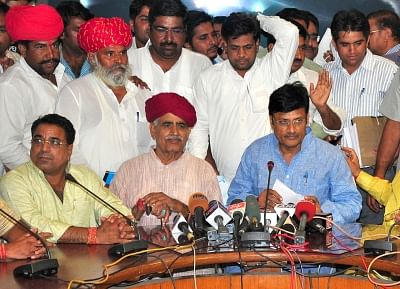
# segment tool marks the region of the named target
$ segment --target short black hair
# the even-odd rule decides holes
[[[373,19],[376,21],[377,25],[380,29],[384,28],[388,28],[391,30],[393,37],[396,41],[400,41],[400,19],[398,15],[394,12],[390,10],[379,10],[371,13],[367,15],[367,20]]]
[[[365,15],[361,12],[357,10],[351,10],[347,11],[345,10],[341,10],[334,15],[330,28],[331,28],[332,37],[336,43],[339,37],[339,32],[343,31],[347,32],[354,31],[358,32],[362,32],[367,40],[370,32],[370,28],[369,23]]]
[[[222,24],[226,21],[227,17],[225,16],[217,16],[213,17],[213,23],[216,24]]]
[[[88,9],[80,3],[75,1],[63,1],[57,5],[56,9],[62,18],[63,20],[64,26],[64,30],[69,23],[71,18],[73,17],[77,17],[81,18],[86,21],[87,21],[93,18],[94,16],[90,11],[89,9]]]
[[[310,22],[312,22],[316,27],[318,33],[319,29],[319,21],[317,17],[315,15],[308,11],[295,8],[284,8],[276,14],[278,16],[287,20],[295,20],[293,21],[299,20],[303,20],[308,28]]]
[[[258,21],[255,16],[256,15],[252,15],[245,13],[240,12],[236,12],[230,14],[225,21],[222,26],[221,33],[222,37],[227,41],[231,38],[235,39],[243,35],[248,34],[252,34],[255,41],[258,41],[260,37],[260,25]]]
[[[309,96],[307,90],[301,82],[297,81],[290,84],[286,84],[281,87],[277,89],[271,94],[269,103],[268,108],[270,117],[275,113],[281,112],[282,113],[286,113],[300,108],[304,108],[307,115],[309,108]]]
[[[73,144],[73,143],[75,139],[75,130],[72,123],[66,118],[60,115],[56,114],[48,114],[41,117],[34,121],[32,125],[31,130],[32,137],[33,137],[36,130],[39,125],[44,124],[48,124],[55,125],[63,129],[65,133],[68,145]]]
[[[149,12],[149,23],[151,26],[155,22],[155,18],[161,16],[169,16],[180,17],[184,19],[186,14],[187,10],[186,6],[179,0],[159,0],[154,3]]]
[[[156,0],[132,0],[132,1],[129,7],[129,11],[130,19],[133,20],[139,15],[143,7],[146,6],[150,8],[153,6]]]
[[[186,29],[186,42],[189,42],[192,46],[192,40],[194,35],[194,31],[197,26],[203,23],[205,23],[209,22],[213,25],[213,20],[211,16],[205,12],[203,11],[191,10],[187,12],[185,17],[184,22]]]
[[[4,14],[5,15],[8,11],[10,8],[9,6],[2,2],[0,2],[0,14]]]

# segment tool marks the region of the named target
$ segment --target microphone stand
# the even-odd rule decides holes
[[[25,265],[20,266],[14,269],[14,275],[19,276],[30,278],[42,276],[42,275],[47,276],[55,275],[58,271],[59,265],[57,259],[51,259],[51,254],[49,249],[46,244],[46,241],[38,234],[32,231],[28,226],[24,220],[19,221],[12,216],[0,207],[0,212],[7,218],[17,225],[21,227],[32,236],[36,239],[40,241],[43,246],[46,250],[47,259],[43,260],[39,260]]]
[[[137,234],[138,240],[116,245],[112,247],[108,250],[109,255],[114,257],[115,256],[120,257],[133,252],[138,251],[144,250],[148,248],[148,244],[147,241],[141,239],[140,233],[137,227],[137,223],[126,216],[120,211],[110,204],[106,202],[75,179],[70,173],[65,175],[65,179],[77,185],[85,191],[96,200],[111,210],[122,216]]]

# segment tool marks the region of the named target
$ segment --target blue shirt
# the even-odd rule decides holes
[[[65,73],[73,79],[75,79],[77,78],[74,73],[71,67],[65,59],[63,57],[61,52],[60,57],[60,62],[64,65],[65,69]],[[91,72],[91,67],[87,59],[86,59],[83,64],[81,68],[79,77],[85,76]]]
[[[348,223],[355,222],[360,213],[362,202],[361,197],[355,186],[350,170],[341,151],[337,148],[326,142],[314,137],[307,128],[307,133],[302,143],[300,151],[294,156],[289,165],[283,159],[278,146],[278,141],[274,134],[270,134],[253,142],[246,150],[242,157],[240,164],[228,192],[228,205],[232,200],[239,199],[245,200],[248,194],[259,195],[267,186],[268,171],[267,166],[268,161],[274,161],[274,167],[271,174],[271,188],[277,178],[300,195],[312,195],[318,198],[323,212],[331,212],[336,223]]]

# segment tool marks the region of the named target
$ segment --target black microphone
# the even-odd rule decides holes
[[[188,203],[188,207],[191,215],[194,219],[194,226],[193,228],[196,238],[198,238],[204,235],[205,231],[204,224],[204,212],[207,210],[208,206],[208,200],[206,196],[204,194],[200,193],[193,193],[189,198]]]
[[[227,230],[226,224],[230,222],[232,218],[228,211],[220,202],[216,200],[213,200],[209,202],[209,206],[206,212],[205,213],[206,221],[220,233],[228,233],[228,228]]]
[[[180,222],[178,225],[179,231],[180,229],[183,233],[185,237],[186,235],[187,240],[191,241],[192,240],[194,239],[193,233],[189,231],[188,223],[184,222]],[[183,239],[181,238],[181,240],[185,240]],[[179,241],[179,238],[178,239]]]
[[[133,229],[136,229],[136,223],[132,220],[126,216],[121,212],[113,206],[105,201],[99,197],[85,186],[83,185],[75,179],[72,175],[68,173],[68,174],[65,175],[65,179],[71,182],[76,184],[83,189],[90,195],[99,202],[111,210],[115,212],[124,218],[129,225],[133,227]]]
[[[272,171],[274,167],[274,162],[272,161],[268,161],[267,165],[268,171],[267,189],[267,190],[265,202],[264,215],[264,231],[267,232],[268,228],[266,220],[267,207],[269,194],[270,183],[271,175]]]
[[[56,274],[58,270],[59,265],[57,259],[52,259],[50,251],[47,245],[45,240],[38,234],[32,231],[30,227],[26,223],[25,221],[21,220],[20,221],[16,219],[0,207],[0,211],[7,219],[12,220],[14,224],[18,225],[21,227],[32,236],[36,239],[40,241],[43,246],[46,250],[47,259],[43,260],[39,260],[25,265],[20,266],[14,269],[14,276],[21,276],[30,278],[42,276],[42,275],[46,276],[50,276]]]
[[[322,234],[326,234],[327,233],[327,229],[322,225],[317,222],[317,221],[313,219],[314,220],[309,221],[307,225],[318,232]]]
[[[238,237],[240,224],[244,216],[245,209],[245,205],[246,205],[244,201],[240,199],[234,199],[228,207],[228,212],[232,215],[234,226],[234,235],[236,238]]]
[[[313,218],[315,214],[316,210],[314,203],[307,201],[304,200],[297,203],[296,208],[295,214],[299,221],[299,225],[297,230],[295,234],[295,241],[294,239],[295,244],[304,244],[305,242],[305,229],[307,222],[310,222]]]
[[[137,228],[137,223],[130,219],[120,211],[113,206],[102,199],[90,190],[75,179],[70,173],[65,175],[65,179],[77,185],[89,194],[89,195],[109,209],[123,217],[126,221],[132,228],[137,234],[139,241],[133,241],[123,244],[119,244],[109,248],[108,252],[110,256],[116,257],[120,257],[124,255],[128,254],[132,252],[144,250],[148,248],[147,241],[141,240],[139,231]]]
[[[277,223],[275,227],[277,228],[281,228],[284,224],[289,216],[289,213],[286,211],[282,211],[282,212]],[[278,233],[278,231],[279,230],[275,229],[271,232],[271,235],[274,235]]]

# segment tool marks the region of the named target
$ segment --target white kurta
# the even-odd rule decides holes
[[[31,135],[31,127],[33,122],[41,116],[54,112],[54,108],[59,90],[71,79],[64,73],[64,67],[61,63],[57,66],[54,72],[57,83],[57,86],[48,80],[42,77],[27,64],[24,58],[23,58],[0,76],[0,136],[0,159],[2,163],[10,169],[14,169],[19,165],[29,160],[29,154]]]
[[[269,96],[273,91],[287,82],[291,67],[298,44],[298,29],[292,24],[275,16],[271,17],[258,15],[262,29],[273,35],[277,40],[273,50],[261,59],[256,59],[253,65],[243,78],[236,72],[228,61],[217,64],[203,72],[194,86],[194,99],[193,103],[196,109],[198,121],[190,135],[189,148],[194,155],[201,158],[206,156],[209,134],[212,153],[220,174],[224,175],[228,181],[232,181],[244,150],[255,140],[269,133],[270,127],[268,117],[268,110]]]
[[[320,114],[310,99],[309,114],[309,124],[313,121],[319,124],[322,128],[325,133],[329,135],[335,135],[335,136],[339,135],[344,125],[346,118],[346,112],[341,108],[333,104],[331,98],[329,97],[327,104],[334,113],[340,118],[341,122],[341,128],[338,130],[333,130],[329,129],[325,126],[323,122]],[[318,81],[318,73],[302,66],[299,70],[291,74],[289,78],[288,83],[293,83],[296,81],[300,81],[306,88],[309,93],[310,85],[312,82],[316,88]]]
[[[191,101],[193,97],[193,85],[200,73],[205,69],[212,66],[211,61],[206,56],[196,53],[184,48],[182,50],[182,54],[176,63],[165,73],[158,64],[153,61],[148,47],[144,47],[137,49],[132,49],[128,50],[128,54],[129,62],[132,68],[133,75],[137,76],[147,83],[153,94],[156,94],[160,92],[173,92],[177,93]]]
[[[56,107],[56,112],[68,118],[73,124],[77,132],[71,162],[77,164],[86,164],[97,173],[98,177],[103,177],[106,171],[116,171],[123,162],[142,153],[146,152],[153,143],[149,131],[144,109],[144,101],[151,96],[149,91],[139,89],[129,81],[126,86],[127,92],[120,104],[110,88],[97,78],[93,72],[84,77],[74,80],[61,91]]]

